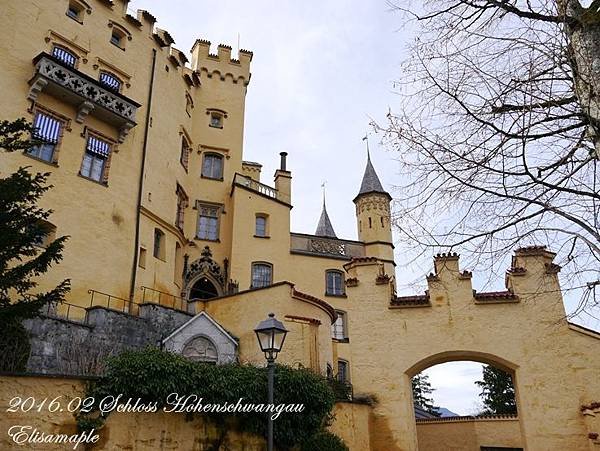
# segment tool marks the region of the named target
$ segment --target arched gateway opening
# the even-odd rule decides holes
[[[189,294],[189,300],[199,299],[203,299],[201,300],[217,297],[219,294],[218,290],[214,283],[210,281],[207,277],[201,277],[194,283],[190,289]]]
[[[522,431],[522,426],[518,415],[519,409],[517,382],[517,366],[497,356],[478,352],[458,351],[451,351],[429,356],[408,369],[406,373],[411,384],[412,400],[419,451],[439,451],[451,449],[458,449],[484,451],[519,451],[525,448]],[[428,376],[434,374],[443,376],[436,381],[444,381],[444,392],[446,404],[437,402],[435,395],[436,383],[429,384]],[[460,377],[451,382],[451,376],[459,375],[463,369],[471,373],[465,379],[472,387],[462,386]],[[476,405],[477,394],[486,393]],[[480,381],[476,390],[475,383],[476,379]],[[468,399],[464,399],[466,391]]]

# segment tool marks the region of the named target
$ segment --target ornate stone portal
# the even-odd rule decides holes
[[[183,276],[184,288],[181,296],[190,300],[192,290],[196,283],[203,281],[213,286],[215,290],[214,296],[224,295],[226,288],[226,283],[227,277],[226,273],[216,261],[212,257],[212,253],[209,246],[205,246],[201,254],[201,257],[185,267]]]

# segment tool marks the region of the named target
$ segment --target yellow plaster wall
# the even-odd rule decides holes
[[[301,364],[324,374],[327,363],[333,363],[333,354],[331,336],[331,318],[327,312],[313,303],[293,297],[291,284],[283,283],[267,288],[250,291],[206,302],[196,302],[196,311],[204,310],[214,319],[239,340],[239,357],[240,361],[264,365],[264,356],[259,349],[254,329],[272,311],[289,331],[284,347],[278,358],[278,362],[294,365]],[[314,339],[319,346],[316,351],[318,355],[314,355]]]
[[[520,425],[517,419],[489,419],[461,420],[452,420],[424,422],[419,421],[416,426],[419,446],[419,451],[447,451],[451,450],[472,451],[479,451],[481,446],[516,448],[523,448],[523,443],[521,437]]]
[[[206,449],[218,441],[220,434],[214,425],[197,415],[190,421],[186,420],[184,414],[159,412],[153,413],[111,413],[105,425],[100,432],[100,441],[92,449],[105,450],[125,449],[133,451],[153,451],[159,449],[185,450],[198,449]],[[0,418],[0,450],[24,449],[35,450],[41,449],[39,444],[16,445],[8,435],[9,427],[16,425],[25,425],[34,427],[47,434],[74,434],[78,431],[74,416],[67,411],[68,402],[83,395],[86,382],[78,379],[34,377],[0,376],[0,403],[4,410],[13,396],[34,397],[38,403],[46,397],[50,400],[60,396],[59,402],[64,410],[51,413],[46,409],[27,412],[4,413]],[[255,451],[262,451],[265,447],[264,439],[245,433],[240,433],[235,430],[235,424],[232,420],[228,427],[222,445],[228,449]],[[43,450],[65,450],[65,445],[43,444]]]
[[[371,407],[367,405],[363,404],[344,402],[337,402],[333,411],[335,418],[329,430],[342,438],[351,451],[371,451],[370,439],[371,435],[370,425]]]
[[[349,272],[360,280],[349,298],[351,307],[350,327],[354,335],[369,338],[352,341],[354,393],[375,393],[380,401],[374,411],[374,450],[396,451],[418,449],[411,398],[410,377],[430,366],[452,360],[473,360],[492,364],[513,373],[515,379],[520,420],[525,446],[530,450],[587,450],[587,433],[579,407],[600,395],[600,361],[594,358],[600,343],[597,336],[579,332],[566,323],[556,274],[546,274],[544,256],[519,257],[516,265],[527,269],[523,276],[508,276],[520,299],[518,303],[476,303],[473,297],[470,279],[457,272],[458,262],[436,265],[439,274],[428,283],[432,307],[389,309],[389,287],[372,283],[378,273],[378,263],[355,264]]]

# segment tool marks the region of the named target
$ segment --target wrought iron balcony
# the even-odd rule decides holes
[[[117,127],[119,131],[119,142],[123,142],[129,130],[136,125],[135,117],[139,104],[128,98],[103,86],[100,82],[67,65],[58,59],[46,53],[41,53],[34,58],[35,70],[34,77],[29,81],[30,89],[28,98],[35,102],[40,92],[46,92],[69,103],[77,106],[78,112],[75,121],[81,124],[87,114],[92,114],[100,119]]]

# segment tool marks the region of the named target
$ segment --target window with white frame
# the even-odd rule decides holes
[[[89,133],[80,173],[84,177],[102,183],[106,182],[107,176],[108,161],[110,156],[111,148],[111,144],[107,141]]]
[[[59,46],[54,46],[52,52],[52,56],[59,60],[68,66],[75,67],[78,59],[77,55],[63,47]]]
[[[326,273],[326,295],[337,296],[342,296],[345,294],[344,285],[344,277],[342,272],[337,270],[327,270]]]
[[[251,276],[252,280],[251,284],[251,288],[259,288],[268,286],[272,284],[272,266],[270,263],[262,262],[256,262],[252,264],[252,272]]]
[[[202,172],[202,176],[208,178],[222,180],[223,178],[223,158],[221,155],[212,153],[205,153],[203,159]]]
[[[219,237],[219,221],[220,207],[215,205],[198,204],[199,213],[196,238],[207,240],[216,241]]]
[[[154,257],[165,261],[165,234],[160,229],[156,228],[154,230],[153,254]]]
[[[47,162],[56,162],[56,150],[60,138],[63,122],[48,114],[38,111],[35,115],[33,125],[34,129],[33,134],[33,138],[37,143],[26,151],[26,154]]]
[[[337,320],[331,325],[332,331],[332,338],[339,340],[344,340],[348,338],[347,331],[347,314],[342,311],[336,311],[337,315]]]

